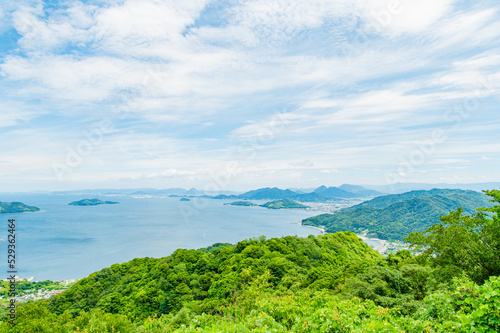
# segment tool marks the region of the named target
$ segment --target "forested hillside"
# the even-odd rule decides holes
[[[372,237],[390,240],[401,240],[412,232],[420,232],[439,221],[439,217],[459,207],[463,208],[466,213],[472,214],[477,207],[490,206],[487,196],[478,192],[453,189],[434,189],[429,191],[413,191],[401,194],[378,197],[366,202],[341,210],[334,214],[324,214],[304,219],[301,224],[320,227],[324,228],[326,232],[349,231],[360,233],[368,229],[368,235]]]
[[[308,208],[310,207],[288,199],[285,199],[281,200],[277,200],[265,203],[259,206],[264,207],[270,209],[303,209]]]
[[[473,213],[476,207],[481,206],[490,205],[487,196],[482,193],[470,190],[452,189],[432,189],[430,190],[418,190],[397,194],[380,196],[370,200],[345,209],[348,210],[355,210],[359,208],[372,208],[383,209],[395,203],[404,202],[415,198],[419,198],[439,196],[449,199],[467,207],[467,213]]]
[[[489,191],[497,205],[468,216],[460,209],[442,217],[438,223],[421,233],[413,233],[405,239],[415,248],[422,248],[425,252],[415,257],[407,249],[384,258],[371,249],[350,231],[305,238],[291,237],[245,240],[234,245],[218,244],[199,250],[178,250],[169,257],[158,259],[142,258],[101,270],[80,281],[63,293],[46,301],[38,301],[18,307],[16,325],[5,322],[0,325],[0,332],[88,332],[316,332],[498,332],[500,328],[500,229],[500,191]]]
[[[314,284],[321,284],[319,277],[353,261],[380,259],[380,255],[372,250],[353,233],[347,232],[308,238],[286,237],[278,239],[245,240],[231,247],[215,248],[210,252],[199,250],[178,250],[168,257],[162,259],[142,258],[101,270],[80,281],[73,287],[61,295],[51,299],[49,308],[56,313],[61,313],[66,310],[75,313],[97,307],[107,312],[125,314],[134,320],[160,313],[176,312],[187,304],[198,312],[212,312],[227,304],[229,299],[245,294],[248,286],[254,281],[267,276],[266,282],[271,283],[276,290],[295,290]]]
[[[37,207],[25,205],[24,203],[18,202],[0,202],[0,214],[10,214],[14,213],[31,212],[36,212],[41,210]]]

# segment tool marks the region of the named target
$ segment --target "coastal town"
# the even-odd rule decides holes
[[[43,299],[47,299],[54,295],[59,294],[78,281],[77,279],[73,279],[57,281],[34,281],[34,277],[26,279],[20,278],[16,275],[15,279],[16,287],[15,297],[10,297],[9,289],[10,279],[4,279],[0,284],[0,305],[6,304],[12,300],[19,303]]]

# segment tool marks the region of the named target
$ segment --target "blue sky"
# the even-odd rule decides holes
[[[387,184],[397,182],[439,182],[458,183],[500,181],[498,170],[500,155],[500,118],[498,113],[500,77],[500,6],[497,1],[409,0],[245,0],[217,1],[202,0],[41,1],[6,1],[0,3],[0,140],[0,191],[57,190],[89,188],[175,187],[228,190],[244,190],[267,186],[308,188],[321,185],[360,184]]]

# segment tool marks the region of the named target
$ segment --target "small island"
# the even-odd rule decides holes
[[[184,197],[179,200],[181,201],[192,201],[188,198],[186,198]]]
[[[264,207],[270,209],[301,209],[310,208],[310,207],[289,199],[285,199],[281,200],[277,200],[265,203],[265,204],[259,206]]]
[[[37,207],[25,205],[24,203],[18,202],[0,202],[0,214],[11,214],[15,213],[32,212],[36,212],[41,210]]]
[[[237,202],[228,203],[224,203],[224,205],[242,206],[258,206],[257,204],[247,201],[235,201]]]
[[[74,201],[68,204],[68,205],[77,206],[92,206],[106,204],[117,204],[120,202],[107,201],[103,201],[96,198],[92,199],[85,199],[78,201]]]

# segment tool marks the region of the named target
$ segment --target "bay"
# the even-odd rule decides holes
[[[376,240],[377,239],[363,238],[364,242],[366,243],[371,247],[375,249],[379,248],[381,245],[380,241]]]
[[[195,249],[208,246],[218,242],[235,243],[244,239],[263,235],[268,238],[295,235],[302,237],[319,234],[320,230],[298,224],[303,219],[320,213],[316,211],[292,210],[274,210],[258,207],[224,206],[225,200],[199,199],[191,198],[191,201],[181,201],[177,198],[137,198],[121,196],[99,196],[100,199],[121,202],[115,205],[81,206],[68,206],[69,202],[83,199],[86,196],[35,194],[0,194],[0,201],[18,201],[40,208],[42,212],[0,215],[4,227],[0,231],[0,238],[7,240],[7,219],[16,218],[16,268],[21,279],[34,276],[36,280],[61,280],[75,278],[81,278],[112,264],[125,262],[137,257],[152,257],[156,258],[168,256],[178,248]],[[0,258],[2,272],[7,272],[7,242],[3,240],[0,244]]]

